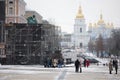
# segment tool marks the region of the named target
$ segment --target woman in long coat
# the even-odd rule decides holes
[[[78,72],[79,70],[80,63],[78,59],[75,61],[75,72]]]
[[[112,61],[110,61],[109,64],[109,73],[112,74],[113,66]]]

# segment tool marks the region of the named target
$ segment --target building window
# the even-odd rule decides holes
[[[12,22],[8,22],[11,24],[12,24]]]
[[[9,4],[13,4],[13,1],[9,1]]]
[[[10,15],[13,14],[13,8],[11,6],[9,9],[9,13]]]
[[[80,44],[80,48],[82,48],[83,44],[81,42]]]
[[[80,28],[80,33],[82,33],[82,28]]]

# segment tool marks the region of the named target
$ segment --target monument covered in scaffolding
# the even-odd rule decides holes
[[[56,48],[56,51],[59,47],[60,49],[59,39],[58,39],[59,37],[57,33],[56,35],[56,26],[49,24],[8,24],[10,25],[5,25],[5,31],[6,35],[5,33],[6,39],[5,41],[6,45],[6,64],[43,64],[45,58],[46,59],[47,57],[51,57],[52,54],[54,54]]]

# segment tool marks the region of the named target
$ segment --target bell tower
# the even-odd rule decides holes
[[[25,10],[26,2],[25,4],[24,0],[6,0],[6,23],[26,23],[26,19],[24,18]]]
[[[85,49],[86,48],[88,44],[89,38],[88,34],[86,30],[86,25],[84,15],[82,11],[82,10],[81,6],[79,6],[77,14],[75,18],[74,31],[74,42],[73,40],[75,47],[75,48],[80,49]]]

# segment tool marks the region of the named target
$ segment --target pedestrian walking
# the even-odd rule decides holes
[[[118,62],[116,58],[113,60],[113,66],[115,69],[116,75],[118,71]]]
[[[109,65],[109,74],[112,74],[113,68],[112,60],[110,60]]]
[[[47,59],[44,59],[44,67],[47,67]]]
[[[61,60],[63,59],[58,59],[58,68],[62,68],[63,61]]]
[[[57,67],[57,63],[58,63],[57,59],[53,59],[53,66],[54,68]]]
[[[50,67],[51,61],[50,63],[50,58],[48,58],[47,61],[47,67]]]
[[[75,61],[75,72],[78,72],[79,70],[80,63],[78,59]]]
[[[82,61],[80,59],[80,73],[82,73]]]
[[[89,67],[90,63],[90,62],[87,58],[86,62],[86,66]]]
[[[85,68],[86,66],[86,59],[85,58],[83,63]]]

